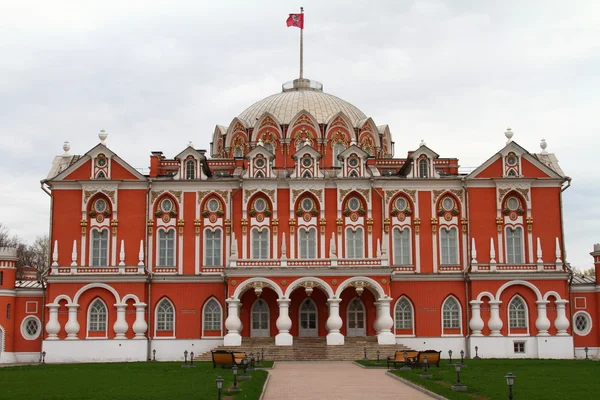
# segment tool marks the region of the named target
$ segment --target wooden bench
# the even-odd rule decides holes
[[[405,351],[396,351],[394,356],[387,357],[387,367],[389,370],[391,362],[394,366],[395,369],[399,363],[402,366],[406,364],[406,361],[408,358],[408,365],[410,365],[414,362],[413,360],[418,356],[419,352],[411,350],[410,351],[406,351],[407,355],[406,360],[404,355]]]
[[[441,357],[441,351],[429,350],[424,351],[420,351],[411,364],[411,367],[415,367],[419,368],[423,367],[425,357],[427,357],[427,363],[429,367],[434,365],[439,368],[439,364]]]
[[[216,368],[217,365],[219,365],[223,368],[228,367],[233,367],[233,365],[242,365],[242,361],[245,356],[246,358],[246,353],[238,352],[233,352],[225,350],[218,350],[210,352],[212,353],[213,368]]]

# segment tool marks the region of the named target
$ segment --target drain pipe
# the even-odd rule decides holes
[[[53,197],[50,191],[44,187],[45,181],[40,181],[41,188],[50,198],[50,215],[48,241],[49,241],[48,245],[47,264],[49,265],[44,265],[44,271],[41,271],[39,275],[39,280],[42,287],[42,291],[43,297],[41,311],[41,324],[42,330],[45,329],[46,305],[46,294],[47,287],[45,277],[50,267],[51,255],[50,250],[52,247],[52,231],[53,209]],[[43,331],[41,335],[40,350],[40,362],[42,361],[42,357],[44,336]]]
[[[466,226],[467,232],[467,244],[466,242],[467,250],[467,258],[466,262],[467,266],[463,272],[463,276],[465,287],[465,308],[466,324],[465,347],[465,351],[468,359],[471,356],[470,351],[470,329],[469,325],[470,317],[470,311],[469,307],[470,303],[469,292],[469,285],[470,279],[468,274],[471,263],[471,257],[470,255],[472,250],[470,246],[471,241],[469,240],[470,234],[470,220],[470,207],[468,193],[467,191],[465,178],[462,178],[462,186],[465,197],[465,201],[467,222]]]
[[[147,275],[146,283],[147,287],[147,305],[146,309],[147,319],[147,355],[146,359],[151,362],[151,353],[152,341],[151,337],[152,315],[151,308],[152,310],[152,299],[151,295],[152,291],[152,280],[153,274],[151,270],[151,266],[148,265],[148,252],[151,247],[148,241],[149,237],[147,223],[147,219],[149,214],[150,204],[150,193],[152,186],[152,178],[148,178],[149,183],[146,195],[146,207],[144,218],[144,223],[146,246],[146,250],[144,256],[144,262]]]

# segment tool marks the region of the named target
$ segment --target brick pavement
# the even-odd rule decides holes
[[[432,400],[429,396],[390,377],[385,375],[385,369],[365,369],[348,362],[277,362],[275,368],[269,371],[270,377],[263,400],[294,400],[325,399],[342,399],[346,400],[359,399],[397,400],[401,398],[405,400]]]

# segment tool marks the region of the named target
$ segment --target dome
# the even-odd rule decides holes
[[[357,126],[359,121],[366,119],[366,115],[355,106],[335,96],[323,92],[321,83],[304,79],[297,79],[292,82],[284,84],[282,92],[265,98],[255,103],[242,112],[238,118],[245,121],[249,126],[253,126],[256,120],[266,112],[270,113],[276,117],[281,124],[289,124],[294,117],[302,110],[309,112],[321,125],[327,123],[331,117],[341,111],[352,121],[353,125]]]

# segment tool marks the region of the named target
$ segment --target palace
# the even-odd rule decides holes
[[[271,338],[275,346],[292,346],[299,337],[317,337],[330,346],[342,345],[351,337],[370,337],[381,345],[400,344],[417,349],[451,350],[484,357],[564,358],[581,357],[585,346],[597,358],[599,346],[600,244],[593,249],[598,278],[572,279],[572,272],[565,259],[561,195],[570,183],[542,138],[540,153],[531,153],[512,140],[513,131],[506,130],[507,145],[481,156],[488,161],[463,174],[456,157],[437,154],[423,142],[402,158],[394,158],[394,145],[389,125],[379,125],[355,106],[324,92],[322,84],[304,78],[283,85],[283,90],[248,107],[227,126],[215,126],[209,155],[190,144],[171,159],[158,150],[151,153],[149,174],[142,174],[106,146],[107,132],[99,132],[100,143],[82,155],[72,155],[67,141],[62,155],[56,157],[42,187],[51,197],[51,264],[43,281],[15,279],[15,249],[0,249],[0,362],[37,361],[44,350],[49,362],[148,360],[155,349],[158,360],[179,359],[185,349],[200,354],[218,346],[239,346],[250,337]]]

